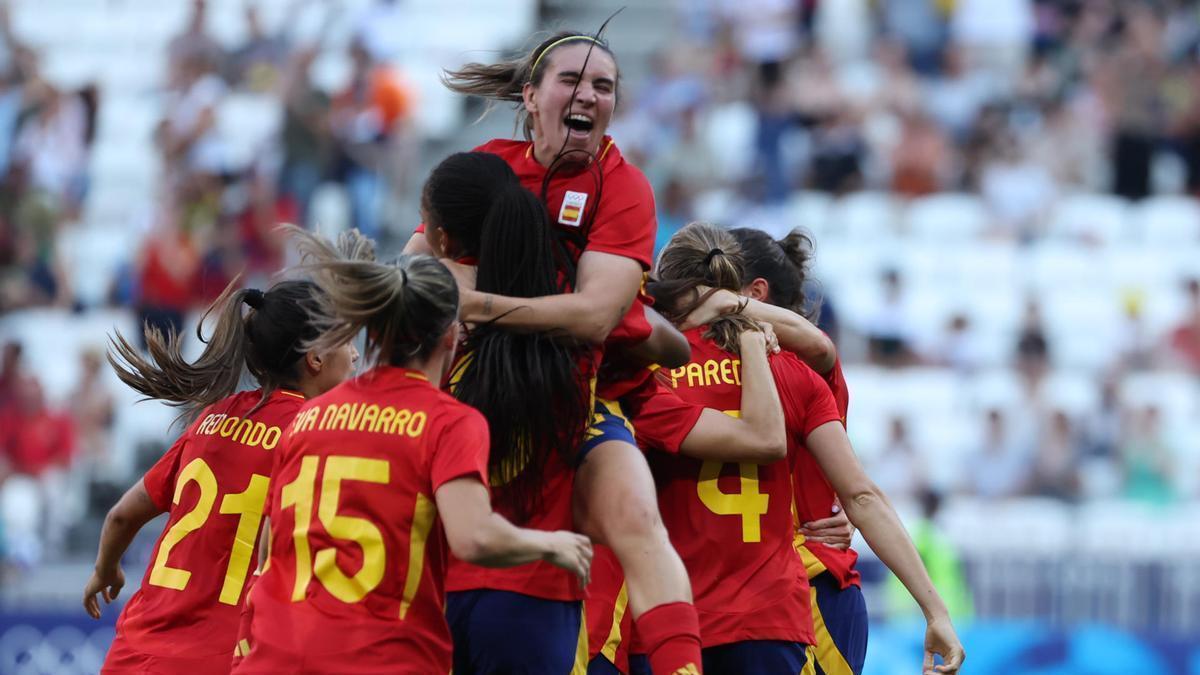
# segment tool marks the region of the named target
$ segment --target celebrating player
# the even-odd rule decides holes
[[[562,32],[542,42],[525,58],[491,65],[470,64],[446,75],[453,90],[517,104],[527,141],[494,140],[478,148],[502,156],[525,186],[541,197],[554,224],[566,292],[528,298],[464,288],[462,319],[477,324],[488,322],[514,330],[539,331],[559,330],[596,346],[597,359],[606,340],[638,344],[653,334],[643,306],[635,301],[651,256],[656,227],[652,192],[642,173],[625,161],[606,131],[617,100],[619,78],[615,58],[603,39],[582,33]],[[623,393],[623,382],[598,384],[593,433],[581,450],[574,486],[576,525],[613,549],[627,575],[629,603],[657,671],[671,673],[688,668],[699,669],[699,636],[686,570],[671,545],[658,513],[652,477],[618,405],[606,399]],[[524,642],[516,648],[529,654],[545,647],[538,633],[507,633],[497,638]],[[428,241],[421,234],[410,240],[408,251],[429,251]],[[682,363],[687,347],[680,341],[671,364]]]
[[[271,556],[248,601],[253,611],[249,652],[235,673],[320,672],[445,673],[451,669],[452,649],[443,606],[447,545],[457,558],[479,565],[509,566],[545,560],[585,579],[592,554],[586,537],[565,531],[550,532],[517,528],[492,510],[488,490],[488,427],[481,414],[437,389],[452,362],[458,339],[458,292],[450,272],[430,256],[402,256],[393,264],[341,260],[321,239],[297,231],[308,265],[327,292],[321,315],[331,317],[316,345],[336,344],[366,330],[366,350],[376,367],[303,406],[283,442],[270,497]]]
[[[571,526],[569,456],[546,450],[561,439],[576,438],[564,447],[578,447],[582,428],[561,405],[578,397],[583,383],[573,372],[579,356],[540,334],[520,334],[484,324],[471,329],[464,356],[450,377],[455,397],[472,404],[506,431],[502,435],[492,428],[491,475],[509,474],[513,456],[533,471],[517,473],[494,493],[499,511],[508,514],[523,506],[512,489],[526,480],[525,490],[542,483],[542,509],[526,522],[542,529]],[[478,264],[477,289],[505,290],[510,295],[535,294],[556,280],[552,241],[541,202],[520,185],[508,164],[488,152],[453,154],[433,170],[423,193],[423,212],[429,244],[441,257]],[[577,586],[551,569],[531,566],[526,577],[516,577],[465,564],[452,564],[448,576],[448,615],[456,644],[455,672],[490,672],[509,669],[517,661],[529,667],[535,658],[542,672],[566,672],[574,664],[579,622]],[[658,388],[634,407],[658,446],[701,456],[716,454],[752,457],[784,456],[786,447],[782,412],[765,357],[747,362],[742,373],[745,419],[737,419],[684,401],[653,379],[646,381]],[[623,580],[618,567],[601,588],[591,587],[587,595],[589,624],[599,630],[591,657],[609,643],[613,615]],[[558,635],[557,639],[542,639],[548,650],[538,654],[513,653],[509,642],[486,639],[492,633],[519,629]],[[496,448],[510,446],[528,454],[498,453]],[[615,623],[621,624],[625,606],[622,600]],[[599,598],[608,604],[602,610],[592,603]],[[546,416],[547,408],[563,413]],[[614,652],[601,657],[616,661]]]
[[[867,608],[862,594],[860,576],[855,567],[857,555],[844,540],[851,534],[844,511],[837,505],[836,494],[811,453],[797,453],[794,475],[796,517],[801,529],[794,542],[810,578],[815,636],[815,669],[820,674],[850,673],[861,674],[865,659],[868,627]],[[730,231],[742,249],[746,264],[744,297],[791,311],[796,315],[788,325],[795,328],[785,332],[790,340],[788,347],[824,379],[834,397],[844,425],[850,396],[832,340],[805,318],[803,287],[812,250],[811,239],[796,230],[778,242],[761,230],[739,228]]]
[[[318,335],[311,316],[316,288],[310,281],[283,281],[267,291],[228,288],[209,310],[219,316],[203,354],[193,364],[183,360],[179,336],[147,327],[148,359],[117,333],[108,359],[123,382],[144,395],[183,407],[185,416],[196,415],[195,421],[163,457],[107,513],[94,572],[84,591],[84,606],[93,619],[100,616],[98,593],[109,604],[126,583],[119,562],[137,531],[163,511],[170,514],[141,587],[123,610],[103,672],[157,672],[228,673],[247,579],[253,565],[274,454],[284,431],[305,399],[327,391],[348,376],[358,355],[348,342],[332,343],[325,349],[307,349],[304,343]],[[258,390],[237,393],[243,362],[259,384]]]
[[[927,618],[925,667],[927,672],[956,672],[964,658],[944,604],[931,583],[918,555],[886,498],[864,473],[853,452],[841,424],[825,423],[805,434],[799,433],[797,401],[803,401],[816,380],[824,395],[829,396],[828,390],[807,367],[796,363],[790,374],[775,370],[782,400],[789,419],[789,434],[793,443],[806,446],[846,507],[848,517],[859,527],[881,560],[893,570],[921,606]],[[690,314],[705,296],[697,287],[714,287],[737,292],[742,283],[705,274],[705,265],[694,265],[693,257],[700,262],[735,256],[740,266],[740,247],[730,234],[710,225],[692,224],[677,233],[662,255],[658,272],[661,280],[655,295],[680,318]],[[731,512],[741,513],[742,500],[737,497],[715,500],[723,491],[718,489],[712,502]],[[751,484],[742,472],[742,496]],[[944,664],[934,666],[934,653],[943,656]],[[736,667],[735,672],[749,672],[750,664]],[[671,377],[686,377],[688,372],[675,370]],[[697,328],[687,332],[693,343],[696,332],[705,329]],[[681,250],[680,255],[668,254],[673,246]],[[704,491],[698,491],[699,501],[704,502]],[[675,265],[675,257],[682,258],[682,264]]]

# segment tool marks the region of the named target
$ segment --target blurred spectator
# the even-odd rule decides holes
[[[882,13],[882,28],[889,34],[901,40],[908,54],[913,67],[923,74],[931,74],[937,71],[939,58],[945,39],[946,27],[935,0],[884,0],[878,4]]]
[[[279,174],[279,197],[292,201],[290,208],[297,212],[299,221],[304,227],[310,225],[309,208],[312,197],[328,169],[333,149],[329,115],[331,105],[329,96],[312,84],[311,77],[311,66],[319,52],[315,46],[306,46],[291,55],[283,81],[282,92],[284,112],[281,140],[283,156]]]
[[[986,499],[1000,499],[1014,497],[1024,493],[1028,486],[1030,478],[1030,457],[1025,446],[1013,435],[1002,410],[992,409],[986,413],[986,424],[979,447],[968,454],[965,469],[966,490],[969,494]]]
[[[25,173],[29,189],[44,196],[51,211],[73,218],[77,216],[85,193],[86,173],[88,157],[88,111],[83,99],[76,94],[49,90],[36,110],[20,127],[13,150],[12,160],[15,168]]]
[[[225,154],[221,139],[215,128],[217,106],[225,95],[226,87],[214,70],[214,63],[208,51],[198,46],[191,46],[177,54],[178,62],[174,71],[158,133],[158,141],[169,167],[175,169],[176,178],[186,182],[215,178],[225,171]]]
[[[907,420],[901,416],[892,416],[888,422],[888,437],[882,451],[873,463],[871,475],[885,494],[894,499],[906,500],[915,498],[927,485],[928,472],[909,435]]]
[[[1124,322],[1121,327],[1115,346],[1116,366],[1123,369],[1137,371],[1147,370],[1154,364],[1155,346],[1150,334],[1150,328],[1146,325],[1144,313],[1145,298],[1141,292],[1129,290],[1122,293],[1121,303]]]
[[[1048,420],[1044,420],[1037,444],[1037,448],[1033,465],[1030,489],[1032,495],[1068,500],[1074,500],[1079,494],[1078,460],[1080,455],[1079,439],[1069,414],[1062,410],[1055,410],[1050,413]]]
[[[275,34],[268,33],[262,23],[257,4],[252,1],[247,1],[244,7],[244,17],[247,34],[245,41],[228,55],[224,64],[225,78],[234,86],[253,91],[266,92],[274,88],[279,78],[281,70],[287,57],[287,44],[282,31]]]
[[[1114,193],[1132,199],[1140,199],[1150,195],[1150,174],[1154,148],[1160,129],[1161,90],[1165,67],[1161,51],[1161,21],[1150,6],[1129,3],[1124,6],[1124,28],[1114,51],[1104,64],[1104,90],[1109,111],[1115,126],[1111,150]]]
[[[980,190],[999,226],[998,232],[1006,236],[1028,242],[1037,237],[1039,224],[1049,211],[1055,192],[1053,178],[1045,166],[1033,160],[1021,145],[1011,135],[1006,135],[983,164],[980,177]]]
[[[407,22],[400,0],[375,0],[358,15],[353,31],[353,40],[362,44],[373,59],[383,62],[397,58],[408,40],[411,29]]]
[[[112,464],[111,434],[114,422],[114,402],[103,376],[103,370],[106,366],[102,352],[97,349],[89,349],[80,356],[81,376],[69,398],[79,445],[79,455],[93,478],[116,483],[122,481],[124,477]]]
[[[657,213],[657,232],[655,241],[654,254],[656,260],[658,254],[676,232],[692,220],[689,208],[688,193],[682,183],[676,180],[671,180],[656,199]]]
[[[1174,453],[1162,429],[1161,414],[1157,406],[1149,405],[1131,414],[1132,422],[1128,425],[1129,431],[1122,441],[1120,451],[1125,477],[1123,493],[1128,499],[1156,503],[1168,503],[1174,500],[1176,492],[1173,481]]]
[[[970,589],[964,573],[964,565],[954,543],[943,532],[937,519],[942,506],[942,496],[934,490],[924,488],[918,496],[921,509],[920,517],[914,525],[909,528],[913,543],[932,581],[955,620],[967,623],[973,618],[974,608]],[[920,609],[902,583],[893,575],[889,574],[886,597],[889,618],[914,619],[920,617]]]
[[[922,111],[903,114],[900,140],[892,152],[891,165],[891,189],[901,195],[909,197],[923,196],[940,190],[951,183],[952,159],[946,138],[941,130]]]
[[[950,22],[952,40],[964,47],[970,65],[987,69],[996,77],[1014,80],[1019,72],[1031,44],[1035,26],[1032,0],[958,0],[954,5],[953,15]]]
[[[181,224],[182,215],[177,199],[169,199],[161,206],[157,221],[146,238],[138,255],[137,272],[137,296],[135,302],[138,313],[138,325],[148,324],[166,333],[170,331],[181,332],[184,313],[193,306],[196,296],[194,287],[201,264],[200,252]]]
[[[881,279],[881,296],[879,304],[872,314],[866,318],[865,330],[868,341],[869,355],[872,361],[881,365],[896,367],[911,364],[914,360],[912,348],[912,337],[915,329],[903,288],[899,272],[893,269],[885,271]]]
[[[1200,374],[1200,279],[1192,278],[1186,282],[1187,308],[1181,320],[1170,333],[1169,342],[1170,347],[1177,359],[1194,373]]]
[[[222,48],[207,32],[207,0],[191,0],[191,13],[184,31],[172,39],[167,47],[168,71],[173,79],[179,71],[187,67],[187,62],[197,59],[214,65],[218,64],[222,56]]]
[[[51,551],[61,550],[66,529],[77,516],[74,511],[79,502],[79,496],[63,489],[67,479],[66,473],[76,453],[76,440],[73,422],[69,414],[48,407],[45,402],[41,385],[35,376],[27,376],[18,381],[15,405],[10,408],[0,422],[0,473],[9,475],[8,481],[17,480],[21,477],[34,481],[40,489],[43,528],[40,532]]]
[[[943,333],[924,359],[930,363],[951,368],[961,373],[968,374],[978,369],[982,362],[981,346],[979,342],[979,337],[968,316],[962,313],[955,313],[947,322]]]
[[[1035,298],[1029,298],[1026,302],[1022,323],[1018,333],[1015,348],[1015,362],[1018,373],[1023,377],[1028,388],[1034,391],[1050,368],[1050,347],[1039,304]]]
[[[412,96],[395,70],[376,61],[362,43],[352,42],[349,49],[353,69],[349,86],[334,98],[331,116],[333,134],[339,144],[338,172],[348,191],[351,201],[353,225],[368,236],[377,236],[383,192],[383,176],[390,146],[403,135],[405,122],[411,112]]]

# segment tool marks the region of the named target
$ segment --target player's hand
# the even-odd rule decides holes
[[[948,673],[957,673],[965,659],[965,651],[955,632],[948,616],[931,619],[928,623],[925,640],[923,671],[924,675],[934,675]],[[939,654],[944,662],[940,665],[934,665],[934,654]]]
[[[833,508],[835,514],[830,517],[809,522],[803,524],[799,531],[804,535],[807,541],[821,543],[834,548],[845,550],[849,548],[855,532],[854,526],[839,506],[835,504]]]
[[[780,353],[780,348],[778,338],[773,328],[772,324],[765,322],[759,321],[758,324],[764,336],[765,347],[768,355]]]
[[[740,303],[739,296],[731,291],[722,289],[716,291],[690,313],[679,325],[679,329],[683,331],[710,323],[722,316],[736,311]],[[702,297],[711,290],[709,286],[696,286],[697,297]]]
[[[586,586],[590,580],[590,568],[593,557],[593,547],[588,537],[569,531],[555,531],[549,533],[549,549],[545,557],[548,562],[574,573],[579,579],[582,586]]]
[[[97,595],[101,595],[104,599],[106,605],[116,599],[125,583],[124,573],[118,565],[114,570],[102,572],[98,570],[94,572],[85,587],[83,601],[84,608],[93,619],[100,619],[101,613]]]

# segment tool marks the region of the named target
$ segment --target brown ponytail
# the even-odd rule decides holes
[[[660,255],[657,267],[657,281],[649,285],[649,290],[656,300],[656,307],[670,320],[678,324],[717,290],[740,292],[744,275],[744,261],[741,249],[736,240],[726,231],[710,223],[694,222],[679,230],[671,239]],[[711,323],[705,336],[727,351],[738,353],[739,334],[748,329],[758,329],[757,323],[741,314],[737,312],[723,317]],[[706,286],[711,289],[703,294],[697,294],[698,286]]]
[[[164,335],[159,329],[147,325],[144,333],[148,353],[144,355],[117,331],[111,338],[107,359],[123,382],[149,399],[157,399],[182,409],[180,419],[191,419],[205,408],[237,391],[245,368],[263,389],[263,402],[280,386],[294,386],[299,378],[298,363],[303,354],[303,343],[317,335],[309,316],[318,289],[308,281],[283,281],[265,292],[254,289],[235,289],[235,279],[208,309],[197,327],[197,336],[206,346],[197,361],[189,362],[182,355],[182,339],[174,330]],[[203,325],[215,311],[217,320],[210,337],[204,338]]]
[[[321,335],[307,343],[308,348],[320,351],[340,345],[354,338],[361,329],[366,329],[365,353],[376,363],[403,366],[426,359],[435,349],[439,340],[457,316],[459,296],[456,283],[448,270],[433,257],[421,255],[402,255],[390,264],[349,258],[347,253],[366,246],[365,239],[336,247],[320,237],[290,225],[288,230],[296,240],[302,257],[301,268],[311,272],[324,292],[309,316]]]

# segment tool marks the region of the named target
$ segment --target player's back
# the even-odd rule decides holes
[[[237,393],[207,408],[143,479],[147,492],[156,505],[170,514],[155,548],[141,587],[125,608],[117,625],[118,635],[131,648],[146,654],[191,657],[232,654],[247,580],[253,568],[274,455],[285,429],[305,399],[299,393],[276,390],[260,408],[261,390]]]
[[[456,477],[475,475],[485,481],[487,428],[478,412],[442,393],[416,371],[382,366],[342,385],[308,403],[296,417],[281,451],[270,501],[272,548],[269,562],[250,599],[253,616],[251,651],[237,672],[273,672],[306,669],[338,671],[447,672],[450,666],[450,638],[443,615],[444,580],[448,550],[434,501],[435,486]]]
[[[767,639],[812,644],[808,591],[801,562],[792,548],[791,483],[790,462],[785,460],[763,465],[706,461],[656,452],[651,454],[651,464],[658,484],[660,508],[671,539],[689,570],[705,648],[737,641]],[[667,381],[683,399],[738,416],[741,401],[740,358],[702,337],[703,328],[685,332],[692,347],[692,362],[668,373]],[[789,414],[789,428],[806,425],[804,410],[793,407]],[[777,355],[770,360],[778,382],[787,363]]]

